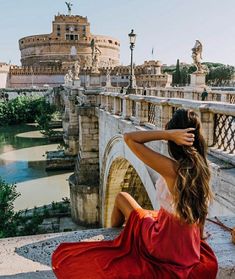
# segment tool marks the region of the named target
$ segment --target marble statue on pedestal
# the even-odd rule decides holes
[[[79,80],[80,79],[79,74],[80,76],[80,65],[78,61],[77,60],[74,64],[74,80]]]
[[[74,77],[73,73],[71,69],[68,70],[69,80],[72,81],[73,81]]]
[[[66,75],[65,73],[64,80],[64,84],[67,85],[69,84],[69,77],[68,72]]]
[[[65,86],[66,85],[71,85],[71,84],[73,81],[73,73],[71,69],[69,69],[68,72],[64,77]]]
[[[192,56],[193,62],[196,67],[196,71],[190,75],[190,86],[192,87],[196,87],[200,88],[205,87],[206,83],[206,78],[205,80],[206,75],[209,71],[207,66],[201,64],[202,56],[202,43],[198,40],[197,39],[194,46],[192,49]]]
[[[109,87],[111,86],[111,75],[110,77],[111,69],[109,68],[107,68],[106,75],[106,86]]]
[[[74,64],[74,73],[73,71],[74,76],[74,80],[73,85],[76,86],[80,87],[80,62],[78,61],[77,60]]]
[[[94,73],[99,73],[99,67],[100,61],[101,51],[95,40],[96,39],[92,39],[91,43],[92,55],[92,67],[91,72]]]
[[[195,73],[207,73],[208,69],[207,66],[201,64],[202,56],[202,48],[203,50],[202,43],[198,40],[196,40],[194,47],[192,49],[192,54],[193,62],[197,69]]]

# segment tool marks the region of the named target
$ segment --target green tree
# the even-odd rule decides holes
[[[183,66],[180,72],[181,72],[181,80],[180,84],[183,86],[187,85],[188,83],[189,85],[190,80],[189,76],[190,78],[189,71],[189,67],[185,66]]]
[[[216,67],[213,67],[213,66],[209,68],[209,73],[207,77],[207,83],[211,85],[218,86],[224,86],[229,85],[230,82],[235,72],[235,68],[233,66],[227,65],[220,65]]]
[[[0,177],[0,238],[15,236],[17,232],[17,229],[19,217],[19,213],[15,213],[13,203],[18,196],[20,195],[16,190],[16,186],[15,184],[11,185],[7,183],[3,180]]]
[[[230,65],[226,65],[219,63],[207,62],[202,63],[202,64],[207,66],[209,70],[209,72],[206,76],[206,82],[208,85],[217,86],[224,86],[229,85],[230,82],[235,73],[235,69],[234,67]],[[179,59],[177,59],[177,63],[175,68],[169,67],[165,67],[164,72],[167,72],[173,74],[173,85],[180,85],[184,86],[189,83],[190,83],[190,74],[191,74],[196,71],[196,67],[193,65],[188,65],[180,66]]]
[[[176,85],[180,85],[181,83],[181,75],[180,66],[179,59],[177,59],[177,62],[175,71],[173,75],[173,83]]]
[[[51,116],[55,111],[55,107],[46,102],[45,98],[41,97],[40,98],[36,97],[18,96],[20,97],[18,97],[7,102],[0,102],[0,125],[8,125],[24,123],[35,122],[36,118],[41,116],[46,118]]]

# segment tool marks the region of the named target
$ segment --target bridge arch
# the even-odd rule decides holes
[[[116,195],[121,191],[125,191],[131,194],[140,204],[142,206],[149,209],[156,208],[155,187],[153,181],[147,168],[129,149],[124,143],[122,135],[116,135],[110,140],[106,146],[102,161],[100,194],[101,200],[101,222],[104,227],[110,227],[111,214]]]

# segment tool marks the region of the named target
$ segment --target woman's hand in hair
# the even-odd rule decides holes
[[[195,128],[188,128],[186,129],[179,129],[167,130],[167,131],[169,134],[168,140],[175,142],[177,145],[181,145],[192,146],[194,142],[194,133]]]

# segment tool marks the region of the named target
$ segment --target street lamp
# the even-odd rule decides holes
[[[87,86],[87,74],[86,76],[87,72],[87,68],[85,64],[84,69],[84,89],[87,89],[86,84]]]
[[[119,77],[119,73],[117,71],[116,76],[116,84],[117,88],[119,85],[118,81]]]
[[[130,79],[130,83],[128,88],[129,90],[127,91],[131,91],[133,89],[134,85],[134,81],[135,77],[134,76],[133,59],[133,52],[135,44],[136,38],[136,33],[135,35],[133,28],[129,34],[128,34],[130,42],[131,58],[131,66],[130,64],[131,68]]]

